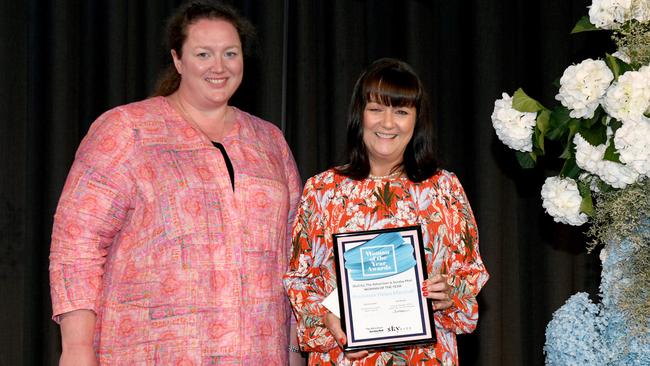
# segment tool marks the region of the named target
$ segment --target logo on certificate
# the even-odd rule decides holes
[[[360,249],[362,275],[365,279],[367,277],[388,276],[397,273],[397,262],[394,245],[382,245],[374,247]]]
[[[412,268],[416,265],[413,246],[408,244],[401,235],[395,232],[381,233],[374,238],[345,252],[344,256],[345,260],[345,266],[353,280],[358,281],[381,278],[397,274]]]

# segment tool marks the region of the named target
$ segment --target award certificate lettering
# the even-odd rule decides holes
[[[435,331],[431,301],[423,297],[421,289],[423,281],[427,278],[426,264],[420,226],[412,226],[400,228],[333,234],[334,254],[337,273],[338,293],[342,327],[347,337],[346,351],[389,347],[393,348],[416,344],[436,343]]]

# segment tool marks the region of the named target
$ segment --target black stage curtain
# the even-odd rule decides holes
[[[247,60],[244,82],[233,104],[283,127],[304,179],[339,162],[344,144],[347,105],[355,79],[364,66],[378,57],[400,57],[413,65],[429,88],[438,132],[438,147],[446,168],[457,173],[466,188],[479,224],[482,255],[492,277],[479,297],[480,319],[477,332],[459,337],[461,365],[543,365],[544,328],[554,312],[574,291],[597,293],[600,269],[596,253],[586,254],[582,230],[555,224],[543,211],[539,192],[545,175],[553,173],[551,164],[529,171],[519,170],[513,153],[497,140],[489,119],[494,103],[502,91],[511,93],[519,86],[548,106],[553,104],[557,89],[551,85],[568,65],[613,49],[607,36],[595,33],[568,35],[574,23],[586,13],[590,0],[497,0],[453,1],[431,0],[351,0],[343,1],[294,0],[232,1],[257,26],[260,37],[258,56]],[[56,365],[60,346],[58,328],[51,320],[47,265],[52,218],[61,189],[78,144],[93,120],[102,112],[117,105],[145,98],[152,90],[157,75],[170,59],[162,44],[164,19],[180,2],[171,0],[41,1],[37,0],[7,1],[0,2],[0,117],[0,162],[3,172],[0,176],[0,325],[0,365]]]

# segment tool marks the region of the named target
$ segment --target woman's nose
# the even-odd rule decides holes
[[[394,117],[392,108],[386,108],[382,114],[382,118],[381,125],[387,128],[393,127],[394,123]]]
[[[223,61],[221,57],[215,57],[214,60],[212,67],[212,70],[219,73],[223,71]]]

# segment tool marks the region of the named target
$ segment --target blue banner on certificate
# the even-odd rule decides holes
[[[334,256],[337,270],[338,294],[342,328],[348,340],[345,351],[390,347],[394,348],[416,344],[435,343],[436,339],[431,302],[422,296],[422,283],[427,277],[426,264],[420,226],[337,234],[333,235]]]

